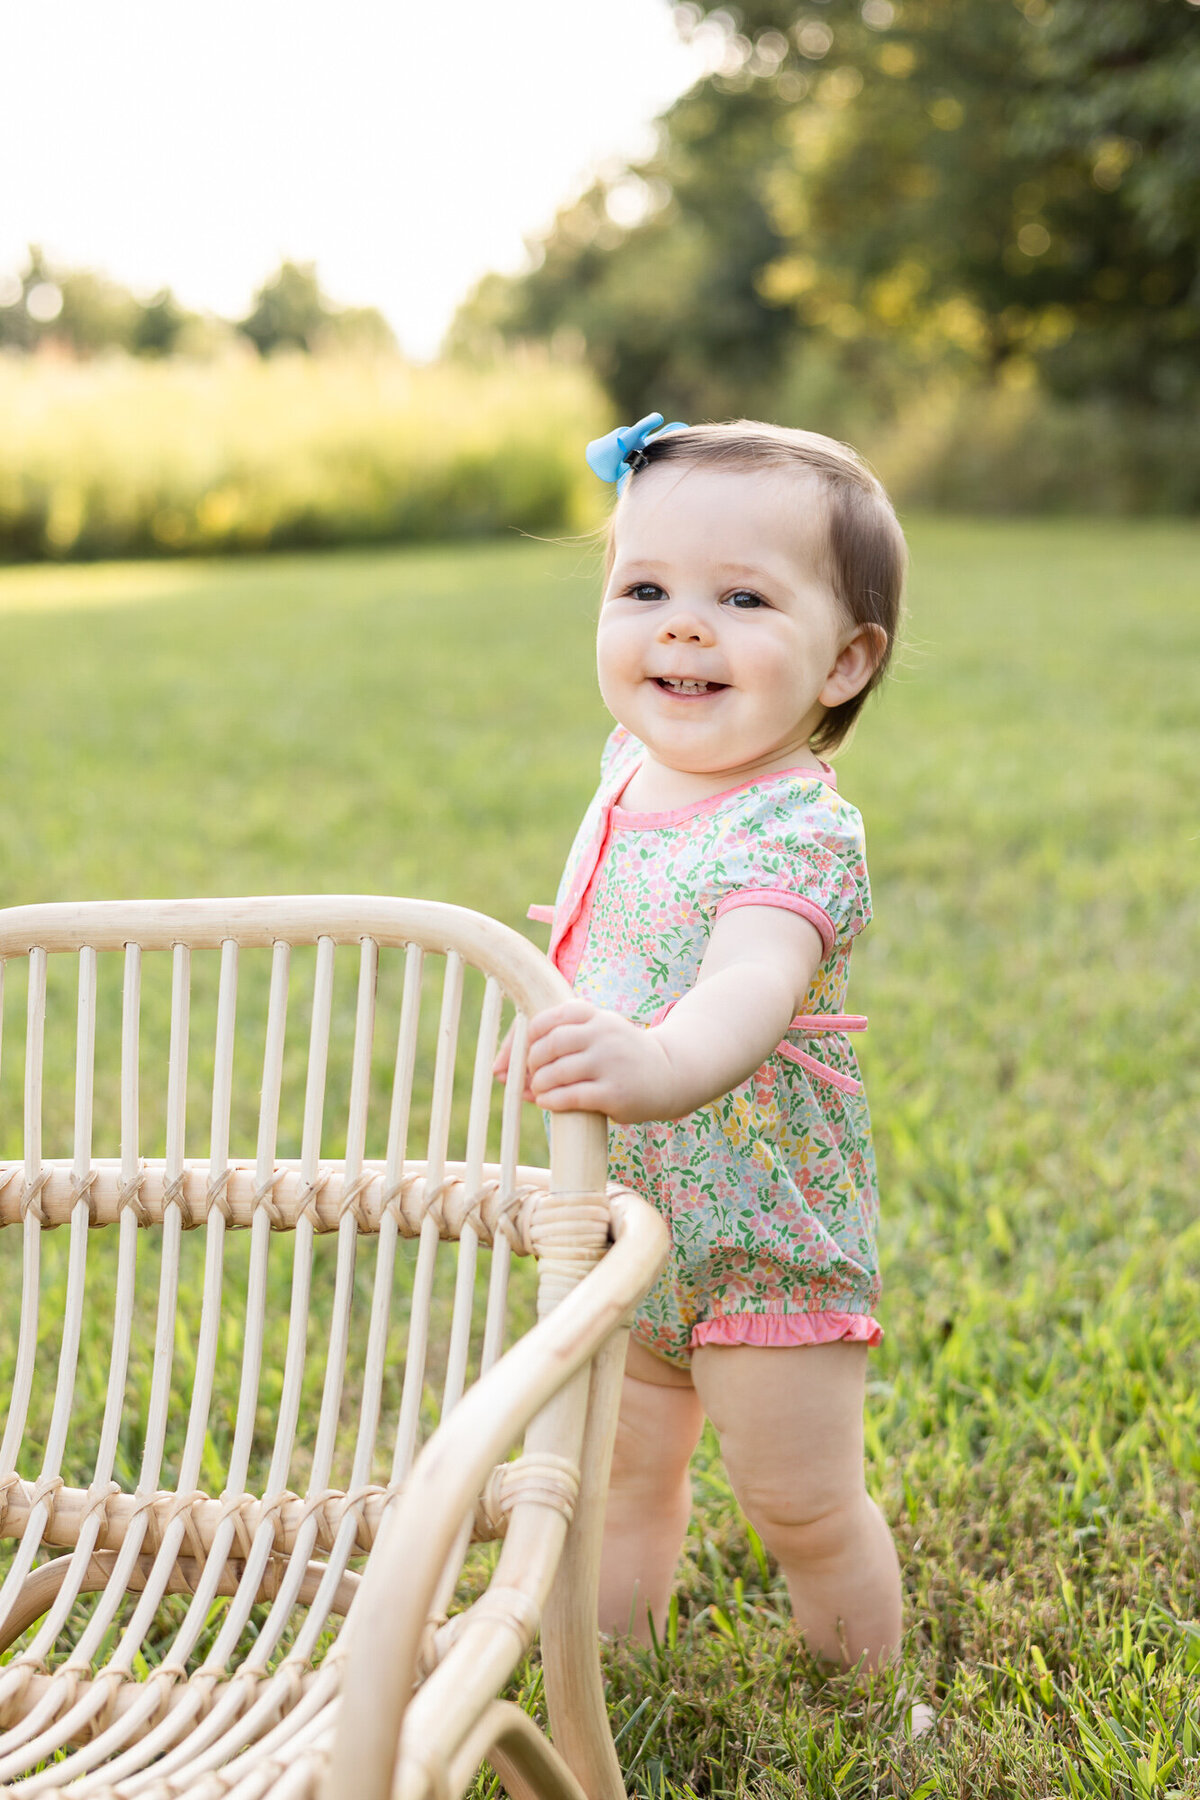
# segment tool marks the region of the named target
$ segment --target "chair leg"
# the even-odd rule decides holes
[[[579,1499],[543,1619],[542,1649],[550,1727],[555,1747],[583,1788],[588,1800],[625,1800],[626,1791],[611,1733],[599,1661],[598,1634],[598,1584],[605,1507],[623,1380],[628,1330],[617,1330],[595,1358],[591,1374],[586,1432],[581,1454]]]

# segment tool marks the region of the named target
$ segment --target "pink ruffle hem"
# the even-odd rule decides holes
[[[865,1342],[872,1347],[883,1340],[883,1329],[871,1315],[826,1311],[801,1313],[755,1313],[721,1316],[700,1322],[692,1330],[690,1342],[692,1349],[702,1344],[747,1345],[778,1347],[813,1345],[845,1340]]]

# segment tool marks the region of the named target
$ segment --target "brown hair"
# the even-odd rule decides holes
[[[882,483],[851,447],[820,434],[743,419],[728,423],[699,425],[663,435],[644,447],[645,464],[669,463],[722,467],[735,472],[775,467],[814,475],[820,483],[826,507],[828,580],[849,622],[882,627],[886,647],[861,692],[827,711],[809,742],[817,754],[833,751],[846,740],[869,693],[883,681],[899,628],[907,551],[901,528]],[[615,511],[609,526],[606,574],[611,570],[615,547],[614,527],[619,512]]]

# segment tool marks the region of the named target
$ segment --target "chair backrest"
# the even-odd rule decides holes
[[[605,1181],[604,1121],[577,1114],[554,1124],[547,1173],[543,1125],[522,1102],[527,1017],[567,996],[567,986],[532,945],[496,922],[451,906],[359,896],[25,906],[0,916],[0,1224],[21,1230],[22,1256],[0,1257],[11,1393],[0,1451],[0,1537],[19,1540],[0,1593],[0,1646],[41,1616],[37,1631],[0,1676],[0,1718],[13,1693],[13,1671],[63,1667],[85,1681],[99,1661],[122,1677],[149,1660],[174,1677],[200,1667],[218,1676],[243,1655],[249,1672],[315,1660],[354,1588],[354,1571],[425,1435],[502,1351],[508,1317],[530,1323],[603,1253],[607,1227],[593,1206],[528,1275],[510,1256],[528,1250],[539,1194],[597,1195]],[[497,1088],[492,1065],[507,1025],[513,1029],[510,1079]],[[52,1545],[70,1549],[43,1585],[33,1563]],[[522,1123],[534,1131],[534,1151],[522,1158]]]

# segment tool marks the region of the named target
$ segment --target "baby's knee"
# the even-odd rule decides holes
[[[741,1508],[768,1550],[784,1563],[819,1562],[842,1555],[860,1539],[868,1501],[861,1475],[839,1481],[819,1472],[798,1478],[784,1470],[768,1468],[729,1474]]]

